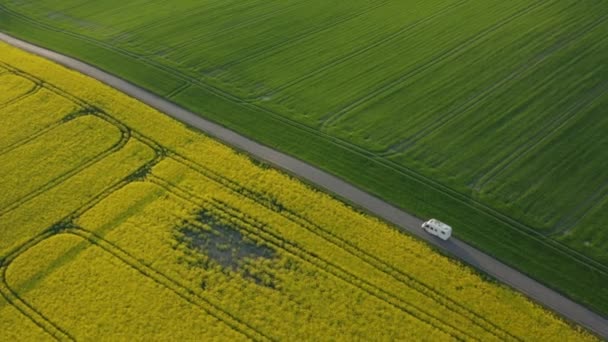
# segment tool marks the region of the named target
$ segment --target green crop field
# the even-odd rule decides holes
[[[11,94],[0,107],[0,127],[12,127],[0,134],[0,321],[0,341],[96,340],[189,341],[286,341],[418,340],[441,341],[598,341],[592,334],[532,302],[522,294],[477,274],[472,269],[436,252],[430,246],[271,167],[256,161],[91,78],[0,42],[0,73],[11,76],[11,82],[0,83],[0,94]]]
[[[165,2],[100,0],[26,1],[0,0],[0,30],[33,42],[79,58],[147,88],[210,119],[323,168],[419,216],[436,217],[453,225],[457,236],[601,312],[608,315],[608,137],[608,4],[594,0],[528,1],[466,0],[391,1],[387,0],[321,1],[218,0]],[[9,76],[0,74],[1,82],[18,82]]]

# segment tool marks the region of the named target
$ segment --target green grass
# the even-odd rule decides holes
[[[455,226],[455,235],[603,313],[608,315],[608,230],[605,226],[608,207],[608,147],[606,107],[608,99],[608,41],[605,37],[608,7],[597,1],[496,1],[492,0],[380,1],[184,1],[165,3],[142,1],[57,1],[18,2],[5,0],[0,3],[16,13],[0,10],[0,30],[79,58],[165,96],[203,116],[323,168],[419,216],[440,218]]]

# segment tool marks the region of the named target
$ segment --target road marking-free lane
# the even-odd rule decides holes
[[[399,229],[422,239],[468,264],[490,275],[516,289],[543,305],[559,313],[565,317],[586,327],[604,338],[608,339],[608,320],[600,315],[573,301],[492,257],[455,238],[444,241],[427,234],[420,228],[422,220],[330,174],[300,160],[261,144],[202,117],[148,91],[118,77],[78,60],[26,42],[0,32],[0,40],[9,44],[53,61],[94,78],[129,95],[158,110],[227,144],[288,172],[338,196],[393,224]]]

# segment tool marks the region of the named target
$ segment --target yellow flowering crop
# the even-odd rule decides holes
[[[135,172],[143,165],[154,158],[154,153],[145,145],[136,141],[130,141],[123,149],[110,155],[42,193],[33,197],[16,207],[4,212],[0,221],[0,255],[6,254],[11,250],[26,242],[92,201],[126,177]]]
[[[22,96],[35,89],[36,84],[27,79],[11,73],[5,72],[0,74],[0,82],[3,86],[3,90],[0,94],[0,106],[4,106],[12,100],[18,97]]]
[[[6,153],[0,156],[0,179],[2,179],[5,193],[0,199],[0,212],[9,205],[19,203],[23,197],[52,186],[72,174],[102,153],[110,148],[120,140],[121,132],[114,126],[98,118],[91,116],[84,116],[63,124],[41,136],[20,146],[15,147]]]
[[[33,341],[52,341],[53,339],[43,331],[44,330],[28,319],[24,319],[23,315],[19,311],[0,296],[0,335],[4,341],[24,341],[28,340]]]
[[[159,340],[174,340],[178,341],[194,338],[204,340],[220,336],[228,340],[244,340],[242,336],[221,322],[212,318],[195,305],[184,300],[167,288],[142,274],[137,270],[99,247],[93,246],[85,239],[71,234],[60,234],[44,241],[29,250],[15,260],[7,270],[6,282],[17,291],[23,293],[22,298],[36,307],[44,308],[48,319],[65,328],[71,337],[80,340],[96,340],[100,338],[111,340],[127,340],[134,336],[152,335]],[[49,297],[48,293],[54,293],[57,297]],[[34,287],[27,282],[36,282]],[[184,316],[198,319],[184,319]]]
[[[0,43],[0,91],[6,104],[0,108],[0,176],[3,180],[0,201],[0,326],[1,339],[42,339],[40,335],[18,335],[19,329],[49,337],[84,339],[115,339],[208,340],[275,340],[535,340],[552,341],[595,340],[592,335],[565,322],[507,287],[485,281],[470,269],[439,254],[426,245],[277,170],[255,164],[249,158],[92,79]]]
[[[0,106],[0,115],[3,124],[0,127],[0,152],[10,146],[27,138],[44,133],[47,130],[53,129],[61,119],[79,110],[78,105],[46,89],[40,89],[35,95],[24,98],[5,106]]]

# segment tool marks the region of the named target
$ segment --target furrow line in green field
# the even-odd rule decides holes
[[[386,0],[380,0],[363,10],[344,17],[338,20],[327,23],[318,27],[314,27],[310,30],[305,31],[295,36],[264,48],[254,52],[238,58],[239,59],[221,65],[219,68],[226,68],[236,64],[238,64],[257,59],[262,56],[272,55],[277,49],[294,45],[316,34],[324,32],[350,21],[358,18],[366,14],[384,6],[387,2]]]
[[[391,80],[368,92],[363,96],[345,105],[338,111],[326,115],[321,118],[322,124],[320,129],[324,130],[330,125],[337,120],[348,113],[375,98],[381,94],[390,91],[412,77],[426,70],[436,64],[452,56],[465,51],[494,32],[511,22],[539,8],[556,4],[555,0],[550,1],[540,0],[524,8],[478,33],[459,45],[455,48],[444,51],[428,59],[422,64],[395,79]]]
[[[172,22],[181,21],[188,17],[199,15],[203,11],[208,11],[210,12],[216,8],[205,7],[198,11],[189,11],[185,13],[181,13],[181,16],[176,16],[170,15],[164,16],[161,20],[157,20],[151,21],[135,27],[130,30],[117,35],[110,38],[109,43],[121,43],[123,39],[131,37],[135,35],[146,31],[153,28],[161,27],[167,24]],[[227,3],[223,0],[218,0],[213,4],[218,4],[221,6],[225,6]],[[154,3],[156,1],[150,1],[150,3]],[[123,10],[120,7],[119,10]]]
[[[380,39],[375,41],[370,44],[345,55],[341,56],[326,64],[306,74],[291,81],[289,81],[273,89],[272,94],[277,93],[302,82],[345,62],[352,58],[356,57],[373,49],[391,42],[399,38],[403,34],[420,26],[430,23],[457,8],[470,0],[463,0],[446,7],[435,13],[427,17],[406,25],[397,31],[390,34]]]
[[[377,159],[373,161],[393,170],[420,183],[426,184],[450,198],[476,211],[489,216],[504,224],[510,229],[521,233],[533,240],[562,255],[579,264],[584,265],[604,275],[608,275],[608,266],[558,241],[548,238],[541,233],[527,225],[479,201],[457,191],[439,182],[426,177],[418,173],[388,159]],[[492,254],[489,250],[485,252]]]
[[[579,205],[566,215],[555,225],[555,229],[547,234],[549,236],[563,236],[573,229],[584,219],[586,215],[600,207],[608,197],[608,181],[599,187],[597,191],[588,198],[580,203]]]
[[[130,38],[120,45],[137,49],[138,56],[149,57],[161,56],[192,44],[196,41],[200,41],[211,40],[217,37],[231,32],[240,28],[246,23],[254,23],[263,19],[269,16],[270,9],[277,7],[267,2],[255,0],[248,2],[241,2],[237,1],[221,3],[217,6],[209,9],[207,6],[191,8],[191,11],[185,13],[180,11],[171,17],[178,19],[166,21],[164,26],[171,28],[175,21],[179,21],[179,25],[184,25],[184,23],[190,23],[197,28],[188,27],[187,35],[180,34],[183,32],[170,32],[172,40],[163,44],[156,43],[151,45],[147,44],[146,35],[150,35],[155,36],[155,32],[164,36],[166,33],[158,28],[163,26],[152,25],[147,29],[153,33],[140,30],[135,34],[130,31],[124,32]],[[249,18],[241,22],[236,22],[229,26],[232,15],[245,15],[239,12],[248,12],[248,11],[256,13],[255,18]],[[210,32],[206,31],[209,26],[218,30]],[[201,20],[205,22],[204,26],[198,26]],[[272,12],[281,12],[284,8],[277,10],[273,9]],[[297,3],[288,5],[287,7],[297,6]],[[268,8],[261,6],[266,6],[268,3]],[[203,32],[199,32],[201,27]]]
[[[193,44],[197,44],[203,42],[208,39],[220,37],[242,28],[258,22],[281,13],[290,11],[291,7],[295,7],[300,4],[296,1],[286,6],[282,6],[278,9],[274,10],[270,12],[262,11],[262,13],[258,15],[253,17],[248,20],[233,26],[214,32],[213,35],[202,34],[201,36],[193,38],[182,43],[172,46],[167,49],[180,49],[185,48]],[[304,2],[307,0],[298,0]]]
[[[21,14],[13,11],[0,4],[0,8],[10,14],[26,22],[42,29],[67,35],[76,39],[86,41],[98,46],[134,59],[159,70],[166,72],[182,81],[189,82],[202,88],[219,97],[229,101],[238,106],[245,108],[253,109],[267,114],[280,121],[298,129],[308,132],[329,140],[335,145],[347,148],[367,158],[374,157],[374,154],[354,144],[315,129],[270,110],[254,104],[244,102],[243,99],[210,84],[185,74],[179,71],[147,59],[142,58],[130,52],[80,34],[56,28],[52,26],[36,21]]]
[[[457,107],[441,115],[439,120],[430,123],[423,127],[416,133],[406,139],[396,143],[390,150],[384,153],[380,153],[379,156],[387,158],[404,152],[414,145],[417,141],[426,137],[434,131],[443,127],[457,118],[468,110],[476,106],[497,90],[508,84],[518,80],[532,72],[551,57],[561,51],[569,47],[583,37],[591,32],[607,21],[608,15],[604,17],[570,36],[565,40],[557,43],[544,50],[529,60],[520,65],[510,74],[501,80],[494,83],[469,99]],[[559,70],[565,70],[570,64],[563,64]]]
[[[192,83],[188,81],[181,86],[177,88],[173,91],[166,95],[164,96],[169,99],[170,99],[174,97],[180,93],[185,90],[192,85]]]
[[[594,101],[608,94],[608,81],[596,86],[585,98],[581,99],[572,105],[563,112],[550,120],[544,128],[535,135],[531,137],[523,143],[509,155],[509,157],[504,159],[482,177],[475,185],[475,189],[482,189],[484,186],[506,170],[516,162],[527,156],[537,146],[548,140],[558,132],[579,114],[592,105]]]

